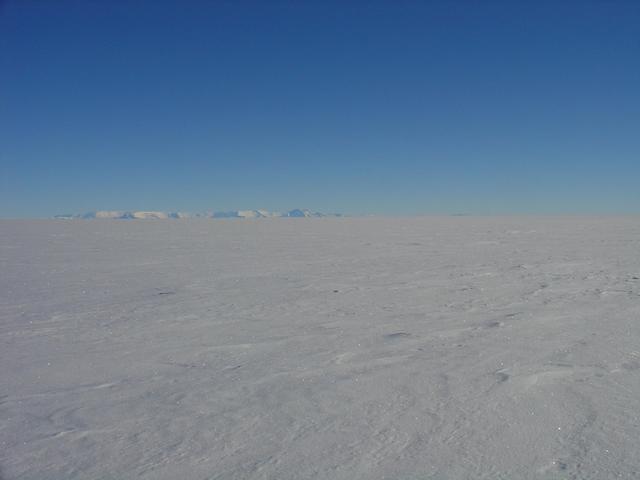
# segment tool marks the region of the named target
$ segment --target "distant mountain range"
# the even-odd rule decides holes
[[[265,210],[241,210],[200,213],[194,214],[183,212],[141,211],[99,211],[89,212],[82,214],[65,214],[53,216],[57,219],[170,219],[193,218],[266,218],[283,217],[294,218],[317,217],[340,217],[344,215],[335,213],[327,214],[311,211],[307,209],[295,209],[285,212],[272,212]]]

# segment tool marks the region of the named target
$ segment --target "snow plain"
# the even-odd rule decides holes
[[[0,476],[4,479],[397,479],[597,479],[640,478],[640,217],[525,218],[425,217],[234,220],[84,221],[0,221],[0,442]]]

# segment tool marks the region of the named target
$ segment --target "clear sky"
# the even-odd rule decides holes
[[[0,217],[36,217],[100,209],[173,210],[197,211],[254,208],[278,210],[300,207],[351,214],[640,213],[640,1],[336,1],[0,0]]]

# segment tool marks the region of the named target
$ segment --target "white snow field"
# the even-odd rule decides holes
[[[505,217],[423,217],[220,220],[150,220],[0,221],[0,478],[11,479],[368,479],[599,479],[640,478],[640,217],[509,218]]]

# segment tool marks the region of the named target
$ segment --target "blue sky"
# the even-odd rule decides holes
[[[38,217],[100,209],[215,210],[259,208],[278,210],[299,207],[359,214],[640,213],[640,2],[636,1],[467,1],[206,1],[0,0],[0,217]]]

